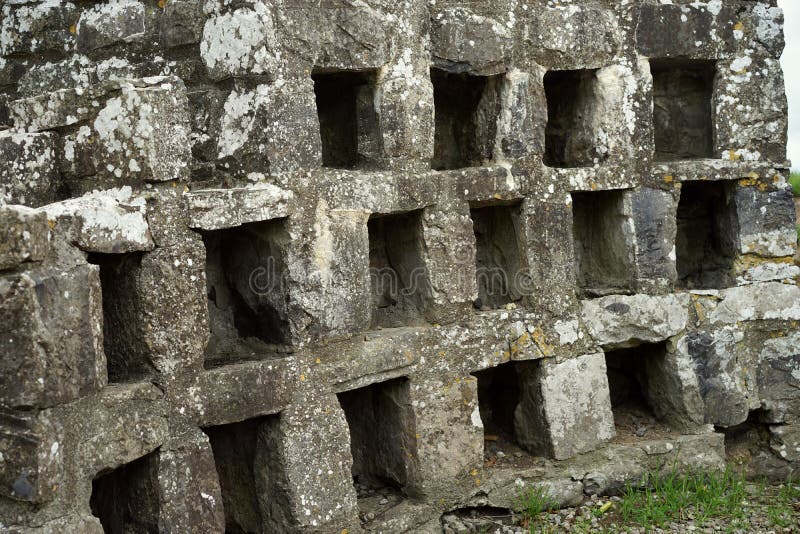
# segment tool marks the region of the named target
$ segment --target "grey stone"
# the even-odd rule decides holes
[[[78,49],[84,52],[89,52],[121,42],[129,43],[143,38],[145,34],[145,7],[143,3],[136,0],[118,0],[96,6],[92,9],[83,12],[77,24],[77,43]]]
[[[38,207],[56,200],[55,195],[60,182],[57,165],[56,150],[56,136],[51,133],[12,133],[4,130],[0,135],[0,153],[3,157],[0,161],[0,198],[4,203],[21,204],[33,207]]]
[[[48,245],[48,231],[46,215],[40,211],[22,206],[0,206],[0,271],[14,268],[21,264],[29,262],[39,262],[44,258]]]

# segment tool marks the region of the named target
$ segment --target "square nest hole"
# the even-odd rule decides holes
[[[371,512],[375,514],[398,503],[404,496],[416,495],[417,459],[416,432],[415,416],[411,404],[408,378],[399,378],[338,394],[338,399],[346,418],[350,434],[350,447],[353,460],[352,474],[362,514]]]
[[[682,160],[713,157],[714,147],[713,113],[712,102],[716,65],[714,61],[674,59],[660,59],[649,61],[653,80],[653,120],[655,151],[654,158],[661,161]]]
[[[550,167],[568,168],[592,166],[597,155],[594,127],[594,110],[597,98],[597,90],[596,70],[557,70],[547,72],[544,77],[544,86],[547,103],[548,118],[545,133],[545,145],[544,164]]]
[[[618,441],[635,441],[641,439],[657,439],[670,436],[672,432],[669,422],[674,412],[670,396],[675,390],[668,386],[675,381],[672,366],[666,364],[666,342],[641,344],[635,347],[606,351],[605,356],[611,404]]]
[[[209,317],[212,336],[206,351],[206,366],[210,366],[285,351],[285,345],[291,341],[288,313],[287,250],[291,239],[286,229],[286,219],[275,219],[263,222],[250,223],[233,228],[203,232],[203,239],[206,249],[206,271]]]
[[[158,450],[110,471],[100,473],[92,482],[92,489],[90,504],[92,514],[100,520],[104,532],[111,533],[143,532],[154,533],[159,532],[160,499],[160,489],[158,479]]]
[[[280,424],[280,415],[270,415],[227,424],[204,428],[212,449],[222,496],[226,528],[227,533],[245,533],[278,532],[288,521],[288,502],[285,492],[285,467],[279,454]]]
[[[99,266],[102,297],[104,348],[107,364],[108,380],[112,383],[130,382],[144,379],[157,373],[150,360],[150,350],[144,342],[143,324],[141,318],[144,313],[138,294],[140,290],[138,284],[144,253],[105,254],[93,253],[88,255],[88,262]]]
[[[322,166],[334,168],[353,169],[378,168],[382,150],[382,140],[376,90],[377,72],[373,70],[363,71],[338,71],[316,70],[312,73],[322,146]]]
[[[475,303],[476,309],[482,310],[499,309],[510,303],[521,301],[526,292],[526,282],[528,278],[526,255],[520,237],[521,203],[509,205],[496,205],[473,207],[470,211],[476,242],[476,273],[478,289],[478,299]]]
[[[539,361],[526,361],[524,362],[510,362],[473,373],[477,380],[479,410],[484,432],[484,460],[487,467],[498,465],[513,465],[521,467],[529,465],[535,456],[546,456],[547,449],[543,417],[528,412],[537,401]],[[524,398],[528,398],[529,402],[522,403]]]
[[[572,192],[573,226],[573,236],[577,281],[580,293],[586,297],[596,297],[610,294],[631,293],[634,283],[634,270],[635,238],[631,217],[626,204],[624,191]]]
[[[388,328],[406,326],[421,326],[427,324],[425,317],[431,293],[426,269],[422,254],[423,246],[421,210],[411,212],[387,215],[375,214],[368,220],[369,252],[369,268],[371,287],[372,315],[372,328]]]
[[[503,76],[477,76],[464,73],[453,73],[432,67],[430,74],[434,92],[435,122],[434,155],[431,165],[434,170],[446,170],[480,166],[491,160],[494,152],[498,118],[500,111],[500,88]]]
[[[738,219],[734,199],[735,185],[727,182],[717,181],[690,181],[682,184],[677,214],[676,254],[677,287],[687,289],[718,289],[728,287],[735,283],[734,264],[737,255],[738,233]]]

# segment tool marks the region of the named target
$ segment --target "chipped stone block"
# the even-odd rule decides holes
[[[317,167],[321,165],[321,145],[312,84],[309,80],[284,80],[271,85],[260,85],[252,91],[232,92],[225,103],[217,149],[217,157],[234,173],[246,175],[252,172],[276,174],[293,171],[305,167]]]
[[[56,151],[57,135],[50,133],[12,133],[4,130],[0,135],[0,200],[6,203],[23,204],[28,206],[37,207],[54,201],[59,181],[56,159]]]
[[[24,263],[41,261],[46,253],[48,245],[48,230],[46,217],[43,212],[20,206],[0,206],[0,271],[13,268]]]
[[[541,154],[544,148],[541,138],[535,134],[534,124],[544,123],[541,105],[544,99],[544,95],[539,87],[533,83],[530,74],[515,69],[507,72],[500,90],[500,115],[497,125],[497,138],[494,157],[498,159],[513,158],[520,158],[532,154]]]
[[[434,147],[434,124],[433,87],[429,77],[418,74],[408,77],[404,76],[405,64],[398,64],[380,84],[382,96],[380,104],[380,114],[382,123],[383,145],[387,156],[394,159],[398,158],[423,163],[427,167],[433,155]]]
[[[83,52],[89,52],[123,42],[130,43],[142,39],[145,34],[145,7],[142,2],[135,0],[113,0],[97,5],[83,12],[76,27],[78,49]]]
[[[496,20],[477,15],[465,8],[447,8],[432,17],[431,44],[435,66],[454,72],[469,72],[473,74],[486,75],[498,74],[506,69],[506,64],[510,58],[512,45],[511,32]]]
[[[711,2],[705,4],[698,2],[691,5],[644,3],[636,9],[636,42],[638,53],[648,57],[713,57],[723,51],[728,52],[735,48],[734,28],[737,15],[733,7],[724,6]]]
[[[775,454],[783,460],[790,462],[800,462],[800,425],[792,424],[794,425],[786,425],[770,426],[770,432],[771,436],[770,443],[770,447]]]
[[[0,448],[3,460],[0,464],[0,496],[15,500],[33,503],[42,503],[52,500],[58,492],[62,482],[61,477],[63,470],[64,455],[63,446],[56,421],[44,415],[36,415],[29,412],[16,412],[3,407],[0,411]]]
[[[155,246],[145,215],[146,202],[143,197],[133,195],[130,187],[126,186],[121,188],[87,194],[81,197],[48,205],[42,209],[57,234],[86,252],[113,254],[152,250]]]
[[[246,188],[210,190],[197,190],[188,194],[189,223],[190,227],[205,230],[216,230],[235,227],[244,224],[289,216],[290,206],[294,197],[293,192],[268,183],[260,183]]]
[[[612,415],[604,354],[600,353],[577,357],[558,363],[544,359],[537,365],[527,369],[522,377],[521,399],[514,416],[514,424],[518,439],[525,448],[545,454],[558,460],[566,459],[578,454],[593,450],[615,436],[613,413]]]
[[[740,187],[736,189],[735,198],[736,210],[739,223],[739,246],[742,254],[756,254],[763,257],[779,257],[794,256],[797,244],[797,235],[792,226],[796,220],[794,203],[790,189],[786,188],[775,191],[762,191],[758,188]]]
[[[688,319],[689,295],[650,296],[634,295],[632,296],[610,296],[583,302],[582,318],[590,336],[600,345],[610,348],[617,348],[634,345],[640,342],[656,342],[664,340],[679,333],[686,328]]]
[[[170,48],[199,43],[203,36],[204,26],[206,19],[200,4],[190,0],[173,0],[168,2],[164,8],[164,12],[161,23],[161,39],[165,46]]]
[[[708,320],[713,324],[732,324],[742,321],[765,320],[800,320],[800,287],[793,285],[788,285],[777,282],[763,283],[731,288],[718,292],[719,301],[713,304],[713,308],[709,311]]]
[[[24,408],[53,406],[92,393],[106,384],[105,360],[102,349],[100,290],[96,267],[83,265],[64,272],[52,269],[38,269],[0,279],[0,292],[3,302],[0,340],[4,354],[0,403],[6,406]]]

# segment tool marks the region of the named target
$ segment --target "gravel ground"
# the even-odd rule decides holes
[[[779,487],[769,486],[765,488],[753,485],[747,488],[748,496],[742,504],[742,519],[719,517],[703,520],[694,516],[691,510],[686,511],[683,521],[670,522],[661,526],[635,524],[624,521],[619,511],[621,499],[617,497],[608,498],[595,496],[585,501],[580,507],[572,508],[541,514],[531,522],[518,514],[506,514],[497,510],[474,510],[446,515],[443,519],[444,533],[449,534],[465,534],[470,533],[492,534],[547,533],[619,533],[639,534],[650,533],[684,533],[688,532],[707,533],[800,533],[800,501],[786,502],[779,499]]]

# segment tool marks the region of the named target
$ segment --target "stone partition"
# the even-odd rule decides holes
[[[656,469],[716,469],[733,460],[751,475],[781,479],[800,470],[800,274],[786,155],[786,104],[781,66],[783,14],[773,0],[357,1],[321,0],[7,0],[0,5],[0,531],[25,533],[176,532],[441,532],[443,513],[478,507],[514,508],[530,487],[541,487],[558,505],[576,504],[584,495],[613,494]]]

